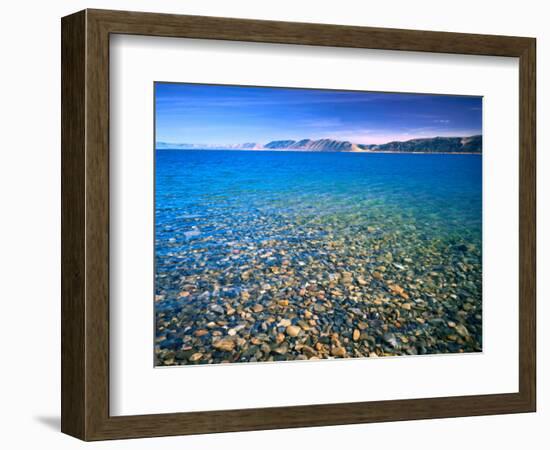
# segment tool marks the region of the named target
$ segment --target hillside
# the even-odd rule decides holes
[[[225,145],[175,143],[157,142],[157,149],[167,149],[228,150],[272,150],[289,151],[293,150],[323,152],[381,152],[426,153],[482,153],[482,135],[475,135],[467,137],[444,137],[420,138],[403,141],[394,141],[383,144],[356,144],[349,141],[326,139],[313,140],[309,139],[295,140],[278,140],[269,142],[265,145],[254,143],[233,144]]]
[[[414,139],[406,141],[396,141],[378,145],[359,145],[360,148],[367,151],[390,152],[402,152],[413,153],[417,152],[430,153],[482,153],[482,135],[476,135],[468,137],[441,137]]]
[[[333,152],[339,152],[356,151],[360,150],[356,145],[348,141],[343,141],[328,139],[313,140],[309,139],[305,139],[298,141],[291,140],[273,141],[264,145],[264,149],[293,150],[326,151]]]

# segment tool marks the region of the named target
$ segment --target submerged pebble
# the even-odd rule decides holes
[[[281,184],[277,171],[269,174],[277,184],[259,194],[238,183],[238,192],[231,196],[227,190],[232,188],[229,178],[212,179],[211,184],[218,187],[175,197],[172,192],[158,189],[164,208],[157,207],[155,310],[155,356],[157,365],[209,364],[213,363],[367,357],[465,352],[477,352],[482,350],[481,227],[476,217],[464,216],[464,210],[452,202],[430,196],[432,192],[376,191],[374,185],[358,191],[353,185],[341,192],[312,181],[312,193],[293,190],[292,183]],[[192,173],[187,173],[186,186],[191,186]]]

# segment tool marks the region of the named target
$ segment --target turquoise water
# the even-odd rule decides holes
[[[334,348],[346,348],[346,356],[414,354],[481,350],[482,155],[414,154],[383,154],[245,151],[156,150],[155,219],[157,364],[176,364],[299,359],[340,356]],[[277,324],[285,317],[302,329],[299,335],[279,352],[250,341],[265,334],[269,345],[285,327]],[[323,335],[329,336],[326,353],[304,354],[302,346],[324,345]],[[226,351],[213,345],[226,338],[230,340]],[[352,339],[355,328],[361,335],[359,340]],[[337,329],[338,345],[330,340]],[[262,311],[254,312],[253,305],[261,305]],[[368,326],[358,330],[358,322]],[[311,319],[306,310],[316,315]]]

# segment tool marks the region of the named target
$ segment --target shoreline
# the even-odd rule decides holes
[[[155,151],[222,151],[245,152],[256,152],[263,153],[270,152],[293,153],[335,153],[358,154],[411,154],[434,155],[483,155],[483,152],[439,152],[417,151],[413,152],[407,151],[332,151],[312,150],[290,149],[245,149],[215,148],[203,149],[195,148],[155,148]]]

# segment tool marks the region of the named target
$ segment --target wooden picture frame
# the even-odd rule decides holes
[[[535,39],[531,38],[343,26],[98,10],[87,10],[62,18],[62,432],[86,440],[114,439],[360,423],[527,412],[536,411],[536,325],[535,304],[536,270],[535,247],[536,242],[535,161],[536,132],[535,115]],[[519,58],[520,100],[518,107],[520,122],[519,157],[520,161],[519,222],[520,259],[519,264],[519,389],[517,393],[281,407],[254,409],[131,416],[109,416],[109,38],[110,34],[122,34],[375,49],[513,57]]]

